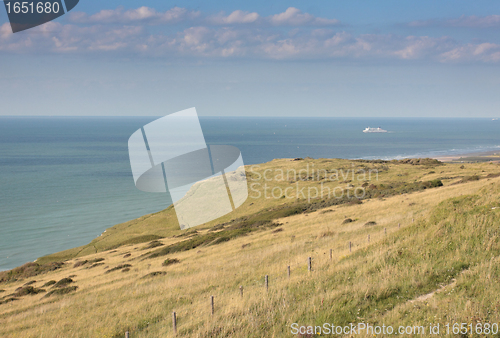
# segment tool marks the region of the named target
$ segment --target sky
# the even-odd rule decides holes
[[[29,30],[13,34],[4,8],[0,7],[0,115],[127,116],[162,116],[195,106],[201,116],[431,117],[500,117],[500,1],[362,1],[358,0],[300,1],[188,1],[82,0],[72,11],[53,21]]]

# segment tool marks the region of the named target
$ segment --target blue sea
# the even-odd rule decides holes
[[[0,270],[10,269],[41,256],[85,244],[100,235],[106,228],[165,208],[171,203],[167,194],[140,192],[134,185],[128,155],[127,143],[131,133],[158,117],[0,117]],[[431,119],[299,118],[201,117],[200,121],[207,144],[221,144],[234,145],[241,150],[245,164],[261,163],[277,158],[292,158],[296,157],[388,159],[412,157],[429,157],[500,149],[500,122],[489,119]],[[381,134],[366,134],[361,131],[368,127],[382,127],[390,132]]]

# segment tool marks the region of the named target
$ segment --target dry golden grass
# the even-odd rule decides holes
[[[2,298],[30,280],[37,280],[31,286],[39,288],[50,280],[59,280],[71,276],[78,289],[68,294],[43,298],[45,293],[25,296],[0,306],[0,337],[123,337],[126,330],[133,337],[173,337],[171,315],[175,310],[178,318],[178,337],[291,337],[290,326],[293,321],[303,325],[320,325],[324,322],[344,323],[362,321],[397,325],[457,320],[499,321],[498,307],[500,306],[498,224],[500,213],[500,177],[452,185],[465,176],[477,174],[483,176],[500,171],[499,165],[467,164],[465,170],[454,164],[428,168],[389,163],[389,170],[379,175],[379,182],[443,179],[445,186],[412,193],[366,200],[360,205],[341,205],[279,219],[282,231],[262,230],[212,246],[205,246],[152,259],[141,259],[147,243],[131,244],[69,260],[61,269],[18,281],[1,284]],[[155,225],[164,223],[171,227],[169,210],[126,223],[129,230],[119,234],[126,226],[120,225],[106,232],[110,244],[118,242],[128,237],[162,233],[166,237],[158,240],[167,245],[186,239],[174,236],[182,232],[172,229],[161,230],[133,228],[135,224],[145,221]],[[281,200],[249,199],[241,209],[219,221],[224,221],[287,202]],[[300,161],[276,160],[263,165],[260,169],[305,165]],[[89,269],[89,264],[73,267],[77,261],[105,258],[102,265]],[[341,160],[314,160],[322,164],[350,167],[352,162]],[[471,229],[489,234],[479,248]],[[104,272],[125,264],[131,265],[127,271]],[[216,222],[197,228],[200,234],[206,233]],[[460,271],[442,275],[439,270],[460,267]],[[456,214],[443,212],[454,205],[453,198],[457,199]],[[447,238],[457,247],[450,251],[443,245]],[[166,258],[178,259],[179,263],[162,266]],[[215,296],[215,315],[211,315],[210,298]],[[307,271],[307,257],[312,257],[312,272]],[[264,287],[264,275],[269,275],[269,292]],[[438,289],[442,290],[428,297],[418,298]],[[167,273],[148,277],[144,276],[160,271]],[[355,222],[341,224],[347,216]],[[454,235],[443,237],[456,226]],[[291,278],[287,277],[287,266],[291,267]],[[433,252],[442,253],[441,257],[433,256]],[[290,182],[277,182],[285,187]],[[372,220],[376,225],[364,226]],[[328,256],[333,249],[333,260]],[[243,298],[239,295],[243,285]]]

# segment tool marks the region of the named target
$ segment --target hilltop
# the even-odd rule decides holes
[[[306,327],[333,323],[340,325],[363,322],[382,325],[422,325],[428,327],[429,323],[499,323],[500,242],[498,230],[500,207],[500,166],[495,163],[442,163],[428,158],[397,161],[307,159],[279,159],[260,165],[246,167],[250,195],[242,207],[221,218],[186,231],[179,230],[173,207],[112,227],[88,245],[39,258],[36,262],[0,274],[0,336],[123,337],[128,330],[131,337],[173,336],[171,312],[177,312],[179,337],[238,337],[291,336],[292,323]],[[211,316],[210,296],[215,299],[214,316]],[[266,274],[270,283],[267,292],[264,283]],[[308,257],[312,261],[312,271],[308,271]]]

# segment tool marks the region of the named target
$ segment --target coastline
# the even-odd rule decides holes
[[[472,163],[489,162],[500,163],[500,148],[499,150],[495,150],[476,152],[467,152],[456,154],[451,155],[435,156],[428,156],[430,158],[438,160],[445,163]],[[60,252],[69,251],[88,245],[88,243],[85,243],[81,245],[76,245],[67,249],[57,250],[53,252],[41,255],[29,261],[30,262],[38,262],[40,258],[46,256],[50,256]],[[0,268],[0,272],[8,271],[20,266],[29,260],[24,260],[23,262],[15,265],[11,267],[4,268]],[[117,223],[111,225],[102,232],[99,237],[102,237],[105,232],[110,228],[123,223]],[[134,218],[124,222],[125,223],[147,216],[147,214]],[[422,158],[428,157],[426,156],[422,156]],[[391,159],[383,159],[389,161]],[[414,158],[412,157],[404,157],[407,158]],[[352,160],[350,159],[344,159],[347,160]]]
[[[467,153],[452,155],[431,157],[442,162],[459,163],[468,163],[487,162],[491,162],[500,163],[500,150],[496,150],[492,151],[480,152]]]

